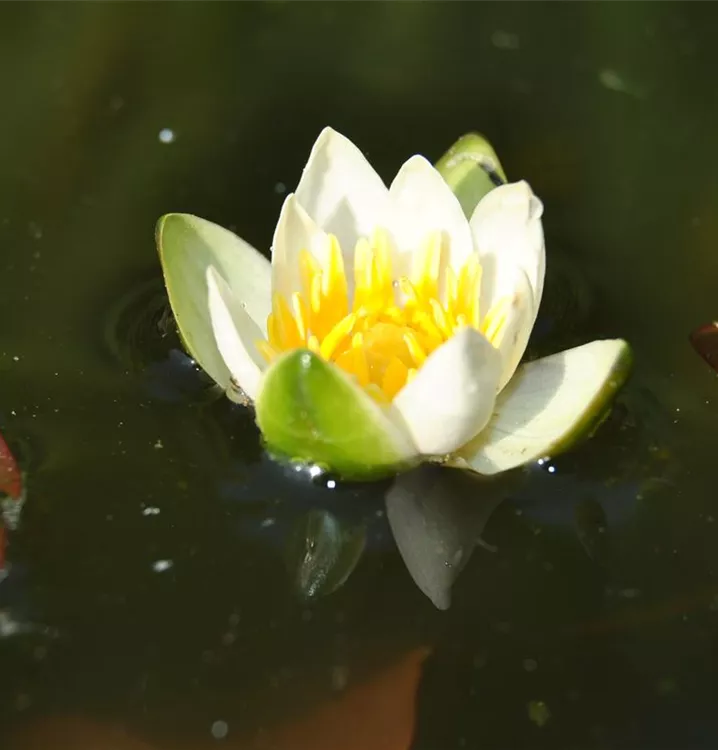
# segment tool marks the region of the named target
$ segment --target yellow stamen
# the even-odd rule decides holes
[[[383,376],[381,386],[382,391],[391,399],[399,392],[406,382],[408,373],[408,369],[404,363],[399,359],[395,357],[389,361]]]
[[[323,358],[327,360],[331,359],[342,340],[351,334],[357,318],[356,314],[352,313],[344,318],[341,322],[334,326],[321,343],[320,349],[320,353]]]
[[[477,255],[472,254],[459,269],[443,268],[442,262],[446,247],[442,232],[431,232],[414,255],[411,277],[394,278],[392,271],[390,235],[378,228],[369,239],[362,238],[357,243],[353,257],[354,288],[351,297],[342,250],[335,236],[329,236],[324,263],[305,249],[298,255],[301,291],[295,292],[288,301],[276,293],[272,301],[272,311],[267,320],[268,339],[257,342],[258,351],[269,363],[286,350],[306,348],[351,374],[377,402],[388,402],[414,378],[430,354],[461,329],[469,326],[481,331],[496,348],[501,344],[514,299],[510,296],[496,302],[482,320],[479,313],[479,296],[482,269]]]
[[[426,358],[426,353],[423,347],[420,343],[415,332],[409,330],[404,333],[403,339],[417,368],[423,364]]]
[[[262,356],[267,362],[267,363],[271,363],[276,357],[277,353],[274,348],[270,345],[268,341],[261,339],[256,342],[257,349]]]

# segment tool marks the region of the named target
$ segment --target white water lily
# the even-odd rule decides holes
[[[542,204],[525,181],[503,184],[487,192],[468,216],[440,172],[421,156],[410,157],[387,188],[358,148],[338,132],[326,127],[316,141],[297,188],[284,202],[274,235],[270,261],[236,235],[200,218],[179,214],[166,215],[158,224],[158,242],[170,299],[184,341],[197,362],[232,396],[239,392],[255,403],[258,424],[271,448],[297,459],[322,463],[348,477],[371,477],[425,460],[441,459],[491,475],[557,452],[602,411],[625,377],[629,349],[623,340],[600,340],[518,367],[537,316],[543,290],[545,266]]]

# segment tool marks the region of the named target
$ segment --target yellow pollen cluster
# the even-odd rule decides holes
[[[269,363],[282,352],[299,348],[307,348],[351,374],[377,401],[390,401],[416,374],[428,355],[464,327],[471,326],[482,332],[495,347],[499,345],[509,307],[509,300],[500,300],[480,321],[479,300],[481,268],[477,254],[472,254],[456,274],[451,267],[442,270],[443,235],[439,232],[428,234],[414,259],[412,278],[403,276],[395,280],[392,272],[389,242],[386,231],[376,230],[370,240],[359,239],[354,254],[354,290],[350,294],[342,252],[336,237],[330,235],[327,262],[321,265],[309,251],[302,251],[299,258],[302,291],[292,294],[290,301],[275,292],[267,322],[268,340],[256,342],[260,351]],[[439,289],[443,276],[444,290]]]

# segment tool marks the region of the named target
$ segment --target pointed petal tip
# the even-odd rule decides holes
[[[330,126],[324,126],[317,137],[311,151],[317,151],[323,148],[331,149],[336,146],[343,147],[350,146],[356,148],[356,145],[352,142],[350,138],[334,128]]]
[[[420,154],[414,154],[405,161],[402,168],[410,170],[425,170],[427,169],[438,174],[438,171],[434,165],[424,156]]]
[[[516,214],[516,218],[522,218],[526,221],[539,220],[543,216],[544,207],[542,202],[533,191],[528,181],[520,179],[520,181],[504,184],[487,194],[482,201],[492,206],[494,210],[511,212]]]

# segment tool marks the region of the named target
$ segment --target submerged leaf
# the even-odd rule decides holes
[[[482,136],[476,133],[470,133],[461,137],[441,158],[436,164],[437,169],[457,197],[465,214],[469,218],[479,201],[495,187],[508,181],[492,145]]]
[[[256,404],[257,421],[270,450],[290,459],[314,463],[329,469],[345,479],[373,479],[392,474],[405,467],[416,455],[407,436],[390,419],[387,413],[341,370],[307,350],[294,350],[277,359],[265,373]]]

